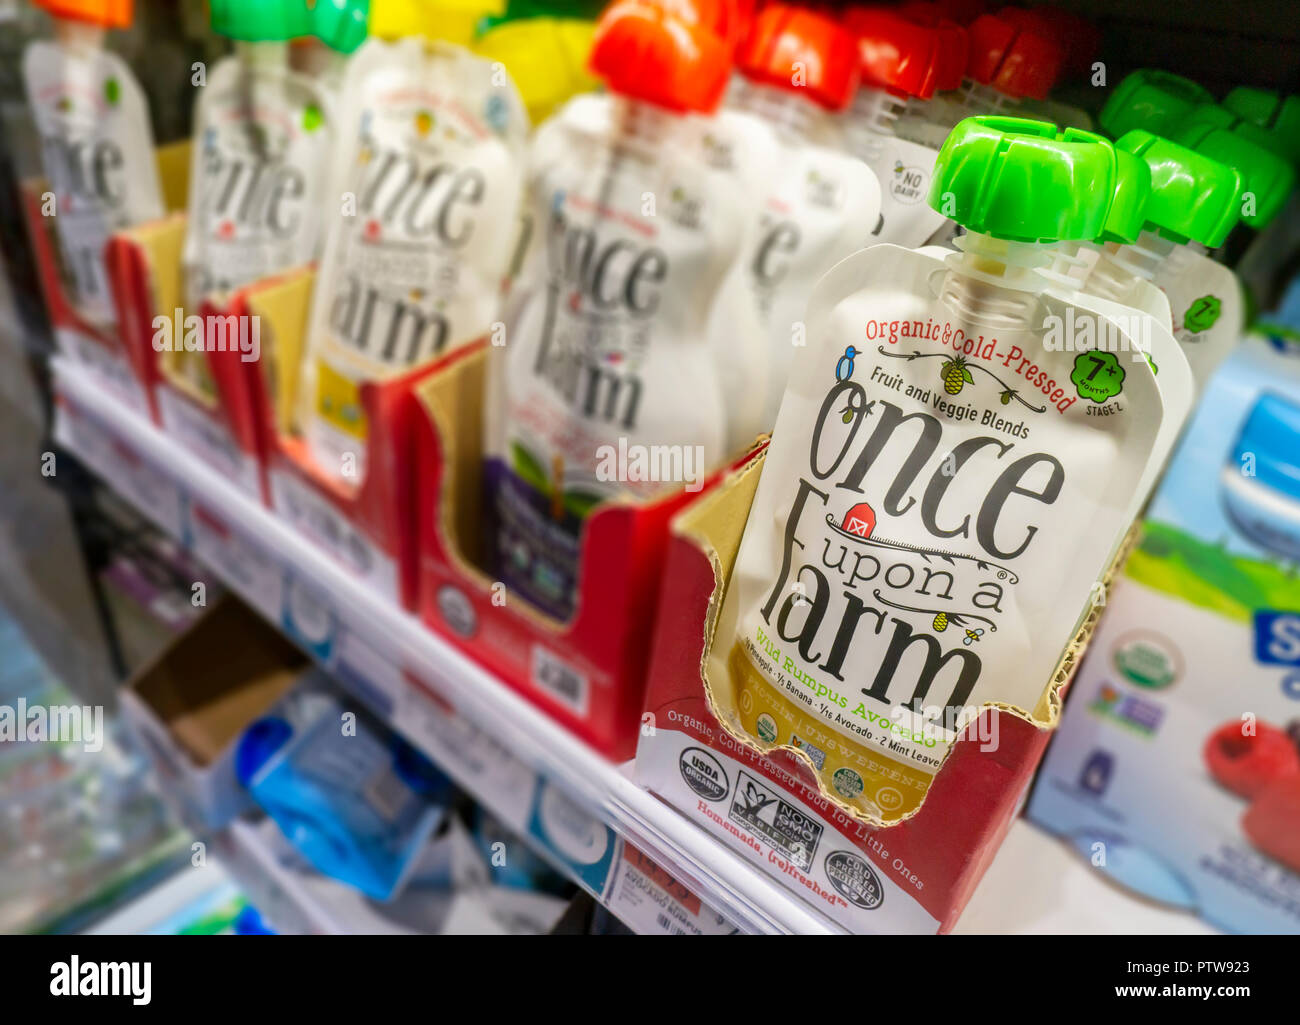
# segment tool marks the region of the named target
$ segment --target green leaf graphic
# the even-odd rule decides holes
[[[304,108],[302,123],[303,128],[307,133],[311,133],[317,130],[324,123],[324,117],[320,108],[314,104],[309,104]]]
[[[549,477],[542,463],[520,443],[511,443],[511,460],[514,473],[522,480],[540,492],[544,495],[549,495],[552,489]]]

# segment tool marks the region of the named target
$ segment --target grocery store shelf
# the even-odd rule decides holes
[[[363,584],[224,477],[185,452],[155,425],[111,399],[87,372],[63,359],[54,359],[55,382],[61,401],[55,437],[111,486],[188,547],[233,590],[319,660],[352,693],[425,752],[505,824],[517,830],[598,899],[606,899],[630,843],[739,930],[766,933],[821,933],[842,931],[825,916],[631,781],[628,767],[615,765],[558,725],[499,680]],[[219,548],[205,532],[215,519],[224,525]],[[202,524],[192,515],[201,506]]]

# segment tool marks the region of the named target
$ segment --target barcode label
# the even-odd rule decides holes
[[[657,917],[657,924],[664,933],[670,935],[687,935],[689,931],[675,923],[668,915],[660,913]]]
[[[581,715],[586,715],[588,704],[588,680],[584,675],[541,646],[534,646],[532,653],[532,677],[534,685],[546,691]]]

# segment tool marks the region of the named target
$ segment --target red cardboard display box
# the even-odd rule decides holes
[[[209,302],[197,310],[185,310],[181,258],[187,221],[179,213],[159,222],[141,225],[115,235],[108,243],[106,257],[117,308],[119,333],[124,347],[131,352],[154,402],[159,422],[175,443],[194,454],[259,501],[266,501],[265,459],[255,407],[251,404],[250,383],[260,351],[260,331]],[[203,360],[213,385],[210,394],[194,386],[178,369],[174,355],[193,342],[203,344],[196,358]]]
[[[432,363],[401,375],[362,385],[360,397],[368,425],[363,475],[356,482],[334,478],[318,466],[294,427],[299,373],[306,350],[306,337],[315,271],[303,268],[257,283],[235,294],[223,314],[259,324],[262,350],[258,361],[242,365],[248,368],[242,380],[264,450],[271,508],[368,587],[402,607],[414,609],[416,589],[415,492],[428,485],[414,467],[412,425],[417,411],[412,391],[421,380],[438,375],[464,357],[469,349],[458,349]]]
[[[578,595],[575,614],[565,624],[545,615],[484,572],[482,399],[488,351],[485,345],[417,387],[422,413],[416,423],[417,518],[419,538],[419,611],[424,621],[598,750],[619,761],[632,757],[635,749],[657,593],[671,518],[697,495],[681,489],[648,503],[610,502],[597,507],[586,521],[581,538]],[[704,494],[721,476],[716,474],[704,483]]]
[[[151,351],[126,342],[118,325],[96,325],[79,315],[68,294],[56,236],[57,210],[45,181],[36,179],[23,182],[21,193],[38,276],[59,351],[100,382],[104,391],[141,414],[157,421],[158,411],[154,395]],[[189,142],[182,142],[159,148],[156,157],[167,211],[182,211],[186,205]],[[115,306],[121,306],[112,273],[112,239],[104,252]]]
[[[637,780],[725,843],[768,871],[844,928],[861,933],[934,933],[951,929],[1004,838],[1051,734],[1016,716],[987,707],[967,729],[936,776],[918,813],[891,827],[872,827],[820,795],[810,770],[798,759],[780,750],[764,756],[720,724],[706,696],[701,670],[762,468],[761,454],[674,520],[660,599],[646,705],[647,718],[637,753]],[[1052,681],[1045,685],[1045,698],[1056,704],[1094,624],[1100,605],[1091,611]]]

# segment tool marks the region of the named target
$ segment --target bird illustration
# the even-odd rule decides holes
[[[854,346],[849,345],[840,359],[837,364],[835,373],[837,381],[846,381],[852,378],[854,370],[854,361],[859,352]]]

